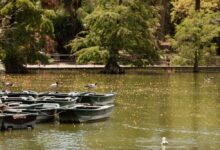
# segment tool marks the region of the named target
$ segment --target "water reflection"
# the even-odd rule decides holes
[[[43,72],[38,74],[20,75],[7,75],[0,77],[4,81],[16,82],[16,85],[13,90],[32,89],[32,90],[41,91],[49,90],[49,85],[58,80],[61,84],[60,91],[85,91],[84,84],[98,82],[97,92],[101,92],[112,91],[117,92],[117,99],[115,108],[111,118],[104,122],[88,124],[43,124],[37,125],[33,131],[13,131],[12,133],[4,132],[0,133],[0,149],[34,149],[38,150],[49,149],[47,150],[62,149],[95,150],[136,149],[142,149],[159,150],[164,149],[203,150],[212,149],[217,150],[220,146],[220,130],[219,126],[220,122],[219,118],[220,116],[219,91],[220,87],[219,82],[220,78],[220,74],[211,74],[215,78],[210,82],[205,84],[204,78],[207,74],[149,74],[145,73],[133,74],[135,73],[120,76],[116,76],[77,72],[67,72],[63,71],[58,74],[53,72]],[[166,136],[170,144],[165,147],[161,147],[161,137]]]

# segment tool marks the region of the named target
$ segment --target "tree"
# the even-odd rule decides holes
[[[218,13],[212,12],[208,13],[204,11],[199,11],[201,12],[196,12],[189,17],[183,20],[181,24],[177,26],[177,31],[174,37],[174,40],[172,45],[174,49],[178,52],[179,56],[173,61],[178,61],[179,64],[184,65],[193,65],[194,67],[194,72],[198,72],[198,66],[201,64],[209,64],[209,63],[211,56],[215,55],[216,46],[216,42],[215,44],[213,38],[220,36],[220,22],[219,17],[220,19],[220,14]]]
[[[200,11],[204,11],[202,12],[205,13],[209,14],[213,12],[218,12],[220,9],[220,1],[218,0],[172,0],[173,9],[171,14],[172,18],[172,21],[177,25],[181,24],[183,20],[184,22],[186,17],[188,21],[189,19],[188,17],[192,18],[195,17],[195,13]],[[194,54],[191,56],[194,56],[193,71],[195,72],[199,72],[199,65],[200,55],[199,57],[200,50],[194,50]],[[217,37],[213,37],[210,44],[214,42],[218,43],[218,37],[216,36]],[[205,22],[207,23],[203,25],[207,27],[208,23],[209,22]],[[199,42],[202,43],[202,41]],[[202,19],[204,18],[199,18]],[[193,42],[192,44],[194,45]],[[206,46],[205,44],[204,47]],[[191,34],[190,32],[189,34]],[[201,47],[203,47],[202,45]],[[201,51],[203,51],[202,49]],[[181,53],[180,55],[182,55]],[[211,59],[210,57],[209,59]],[[199,37],[198,38],[199,40]],[[214,54],[214,51],[213,52]]]
[[[198,11],[200,10],[201,6],[201,1],[199,0],[195,0],[195,10]]]
[[[54,14],[52,11],[46,10],[41,9],[40,4],[39,6],[39,1],[33,0],[11,0],[4,3],[3,7],[1,8],[0,12],[4,19],[3,24],[3,34],[0,40],[0,44],[5,53],[5,57],[3,59],[7,73],[24,73],[27,71],[24,65],[29,61],[35,61],[31,59],[35,54],[35,56],[40,55],[38,52],[40,50],[44,47],[45,43],[45,38],[44,40],[45,35],[52,35],[53,31],[53,25],[50,19]]]
[[[220,1],[218,0],[200,0],[200,3],[199,0],[171,0],[171,3],[173,7],[172,10],[171,14],[171,18],[172,22],[176,24],[180,24],[183,19],[188,16],[195,11],[195,7],[198,7],[199,3],[200,5],[200,9],[207,12],[212,11],[216,12],[220,10]]]
[[[92,13],[87,16],[84,21],[84,24],[87,30],[80,33],[69,45],[72,49],[78,56],[78,63],[82,57],[86,60],[84,56],[90,56],[99,54],[99,58],[104,55],[108,57],[106,63],[103,73],[108,73],[113,74],[124,73],[124,70],[117,64],[120,60],[120,56],[125,56],[135,58],[134,63],[144,64],[143,63],[145,59],[149,63],[153,63],[153,61],[158,59],[158,54],[156,50],[157,49],[155,37],[155,28],[153,27],[157,22],[155,10],[150,7],[147,1],[132,0],[128,1],[105,0],[101,0],[99,4]]]
[[[170,15],[172,6],[170,1],[172,0],[161,0],[161,10],[160,14],[161,14],[160,20],[159,37],[160,40],[165,40],[165,36],[168,34],[172,34],[173,30],[173,24],[171,22],[171,17]]]
[[[193,71],[195,73],[199,72],[199,57],[198,59],[199,55],[198,57],[199,53],[199,50],[195,50],[194,55],[195,56],[194,60],[194,64]],[[195,0],[195,11],[198,12],[200,11],[201,3],[201,1],[199,0]]]
[[[69,43],[68,42],[74,38],[76,34],[80,32],[82,29],[81,21],[79,20],[78,13],[79,8],[81,8],[83,0],[61,0],[61,1],[63,5],[62,10],[64,11],[57,11],[57,17],[53,19],[54,24],[56,41],[57,41],[58,45],[57,50],[61,53],[70,53],[70,48],[64,46]]]

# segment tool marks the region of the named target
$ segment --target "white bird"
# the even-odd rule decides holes
[[[59,82],[56,82],[50,85],[51,90],[54,90],[52,91],[57,92],[59,88]]]
[[[168,145],[168,141],[167,141],[166,137],[162,137],[161,145],[163,146]]]
[[[204,78],[204,80],[205,82],[209,82],[215,78],[213,77],[206,76],[208,77]]]
[[[97,84],[98,83],[93,83],[95,84],[88,84],[84,86],[89,90],[89,89],[93,89],[96,88]]]
[[[10,91],[11,87],[15,86],[14,85],[14,83],[10,82],[2,82],[2,83],[4,87],[5,92],[6,91]]]

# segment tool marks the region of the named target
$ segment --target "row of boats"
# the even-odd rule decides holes
[[[29,128],[33,128],[36,123],[48,122],[57,120],[61,123],[73,123],[92,122],[101,120],[109,118],[113,110],[116,93],[110,93],[100,94],[92,92],[71,92],[67,93],[49,92],[38,93],[34,91],[11,92],[5,91],[1,91],[0,94],[0,129],[4,130],[19,129]]]

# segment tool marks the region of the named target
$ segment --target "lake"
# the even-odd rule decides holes
[[[14,91],[18,91],[30,89],[40,92],[50,90],[49,85],[58,80],[61,84],[60,91],[64,92],[75,91],[85,91],[84,84],[98,82],[95,92],[117,92],[114,110],[110,118],[104,122],[77,124],[61,124],[57,123],[37,124],[33,131],[23,130],[15,130],[11,132],[6,131],[0,133],[0,150],[28,150],[32,149],[37,150],[129,150],[174,150],[178,149],[183,150],[218,150],[220,146],[220,74],[216,73],[203,73],[199,74],[183,73],[150,73],[142,71],[129,72],[125,75],[105,75],[75,71],[59,71],[55,72],[37,72],[36,74],[20,75],[9,75],[1,74],[1,80],[15,83]],[[166,137],[170,145],[161,148],[161,138]],[[206,80],[207,77],[214,77],[210,80]]]

